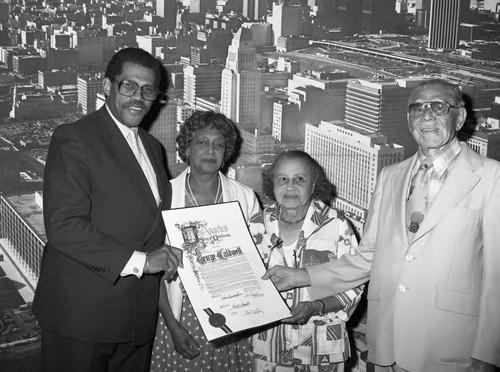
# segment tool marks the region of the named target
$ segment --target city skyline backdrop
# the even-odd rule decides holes
[[[127,1],[77,0],[68,1],[13,0],[0,2],[0,250],[10,271],[22,276],[26,291],[15,302],[16,310],[0,308],[0,368],[3,359],[12,360],[36,350],[38,330],[29,320],[24,327],[18,325],[36,285],[45,241],[42,204],[43,169],[51,134],[56,127],[73,121],[105,105],[102,87],[105,66],[112,55],[121,48],[133,45],[144,49],[160,60],[167,72],[169,88],[164,99],[156,105],[144,126],[165,146],[169,174],[175,178],[185,167],[175,152],[175,138],[182,123],[196,110],[211,110],[225,114],[237,125],[242,139],[239,156],[227,169],[227,175],[253,188],[265,205],[268,201],[262,193],[261,174],[277,154],[288,149],[303,149],[320,163],[337,192],[332,205],[346,213],[361,235],[378,174],[384,166],[399,162],[414,154],[417,147],[407,128],[406,110],[409,93],[421,80],[441,78],[459,85],[466,98],[469,119],[459,137],[480,154],[500,161],[500,24],[500,1],[448,0],[188,0]]]

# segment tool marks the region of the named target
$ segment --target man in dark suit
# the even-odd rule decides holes
[[[58,126],[52,137],[45,170],[44,189],[44,218],[48,242],[44,252],[41,273],[34,301],[34,309],[42,329],[42,370],[52,372],[107,371],[134,372],[147,370],[156,326],[159,282],[161,275],[172,276],[182,261],[181,250],[164,244],[165,234],[161,211],[170,207],[170,189],[159,142],[139,126],[158,96],[161,71],[160,63],[148,53],[138,48],[127,48],[116,53],[109,62],[103,84],[106,102],[104,107],[74,123]]]

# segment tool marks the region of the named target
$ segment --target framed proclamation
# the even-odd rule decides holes
[[[261,279],[266,270],[258,251],[249,232],[238,201],[225,203],[168,210],[162,212],[167,232],[167,239],[170,245],[183,249],[183,268],[178,269],[180,278],[208,341],[217,339],[235,333],[274,322],[290,316],[290,311],[283,299],[271,281]]]

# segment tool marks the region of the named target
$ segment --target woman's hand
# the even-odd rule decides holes
[[[294,324],[302,325],[307,323],[312,316],[318,313],[321,309],[317,309],[315,303],[310,301],[305,301],[307,302],[302,302],[298,303],[296,307],[291,310],[291,316],[282,320],[283,323]]]
[[[184,357],[188,359],[192,359],[197,356],[201,352],[201,348],[188,331],[178,322],[177,322],[175,326],[170,326],[169,330],[174,342],[174,346],[176,351]]]

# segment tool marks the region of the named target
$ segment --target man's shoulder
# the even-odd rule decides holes
[[[414,161],[415,154],[407,159],[404,160],[400,162],[384,166],[381,170],[385,173],[391,174],[406,169],[406,168],[411,166]]]
[[[483,168],[487,171],[496,171],[496,172],[500,171],[500,162],[494,159],[489,158],[482,155],[476,152],[469,148],[467,144],[462,144],[463,148],[461,154],[464,159],[470,164],[472,168]]]
[[[73,122],[62,124],[55,129],[59,132],[84,131],[88,131],[86,130],[92,131],[96,126],[100,125],[102,121],[105,117],[105,113],[100,110],[94,112],[84,116],[81,118]]]

